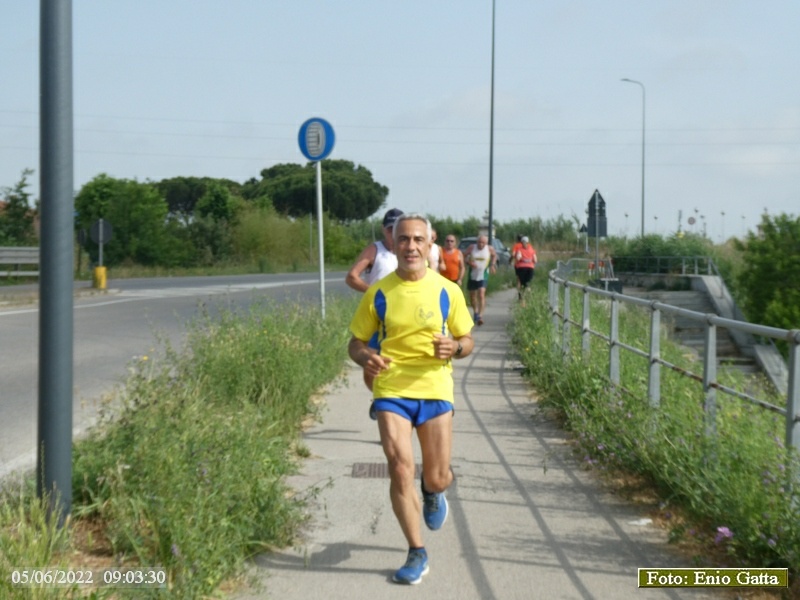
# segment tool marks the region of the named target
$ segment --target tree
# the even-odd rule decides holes
[[[323,208],[332,218],[342,222],[366,219],[384,205],[389,192],[388,188],[374,181],[371,172],[364,167],[345,160],[323,160],[322,168]],[[248,182],[245,186],[245,197],[268,196],[277,211],[293,217],[300,217],[316,212],[316,167],[314,163],[309,163],[304,166],[293,164],[279,164],[261,171],[262,180],[258,183]]]
[[[168,206],[154,185],[133,180],[115,179],[101,173],[82,187],[75,199],[75,206],[78,213],[77,225],[87,230],[101,217],[111,223],[113,230],[113,238],[104,248],[104,263],[110,265],[119,264],[126,261],[145,265],[169,263],[170,249],[169,238],[166,234]],[[98,247],[91,243],[87,245],[93,257],[97,257]]]
[[[28,177],[33,174],[33,169],[24,169],[19,182],[12,188],[3,188],[4,205],[0,209],[0,245],[37,245],[35,226],[34,225],[38,211],[30,205],[31,194],[26,190],[29,186]]]
[[[743,295],[743,306],[749,321],[785,329],[800,328],[800,218],[783,214],[774,217],[764,214],[757,234],[750,232],[744,242],[738,242],[737,246],[743,253],[743,266],[738,278],[740,290]]]
[[[194,212],[197,204],[206,193],[210,185],[221,186],[234,196],[242,193],[242,186],[238,183],[228,179],[218,179],[203,177],[185,177],[181,176],[158,181],[155,185],[166,201],[170,216],[181,220],[183,224],[188,225],[194,217]]]
[[[195,211],[199,217],[210,217],[217,222],[221,220],[231,222],[234,220],[236,213],[236,204],[232,195],[228,188],[217,182],[207,184],[205,194],[198,200],[195,207]]]

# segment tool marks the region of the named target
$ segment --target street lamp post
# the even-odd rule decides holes
[[[641,198],[641,235],[643,238],[645,231],[645,104],[645,87],[642,82],[626,78],[622,78],[621,81],[635,84],[640,86],[642,90],[642,153]]]
[[[494,144],[493,140],[494,136],[494,90],[495,68],[495,0],[492,0],[492,26],[491,49],[491,80],[490,103],[490,137],[489,160],[489,186],[488,209],[488,242],[492,247],[493,243],[493,231],[494,227],[493,220],[493,156]]]

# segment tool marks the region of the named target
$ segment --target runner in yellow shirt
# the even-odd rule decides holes
[[[409,546],[406,563],[392,576],[395,582],[416,585],[428,571],[428,558],[421,533],[421,516],[431,530],[439,529],[447,519],[448,505],[444,492],[453,481],[451,468],[453,404],[452,360],[469,356],[474,346],[471,330],[473,323],[460,288],[426,266],[431,244],[431,225],[424,216],[406,213],[397,219],[394,229],[394,246],[398,261],[398,270],[369,287],[364,295],[350,325],[352,336],[348,348],[350,357],[363,368],[366,375],[373,377],[373,394],[382,446],[387,459],[391,481],[390,493],[393,509]],[[415,428],[422,452],[422,502],[414,489],[415,463],[411,434]],[[367,345],[374,331],[379,333],[377,350]]]

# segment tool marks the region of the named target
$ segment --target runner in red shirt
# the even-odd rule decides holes
[[[535,249],[531,245],[527,236],[523,236],[519,245],[515,247],[515,251],[513,255],[513,260],[517,281],[519,299],[523,300],[523,294],[532,280],[534,275],[536,265],[538,261]]]

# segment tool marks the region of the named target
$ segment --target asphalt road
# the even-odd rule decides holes
[[[159,351],[161,338],[179,346],[186,331],[186,325],[202,311],[213,311],[223,307],[244,307],[256,299],[265,298],[319,304],[319,276],[313,273],[296,274],[118,280],[108,282],[108,293],[90,295],[85,283],[76,284],[74,312],[73,428],[76,436],[90,424],[96,416],[100,399],[122,381],[130,360]],[[35,451],[37,442],[39,322],[38,304],[24,300],[36,296],[38,288],[34,285],[0,289],[0,478],[15,470],[32,468],[35,464]],[[344,283],[344,273],[326,273],[326,296],[351,292]]]

